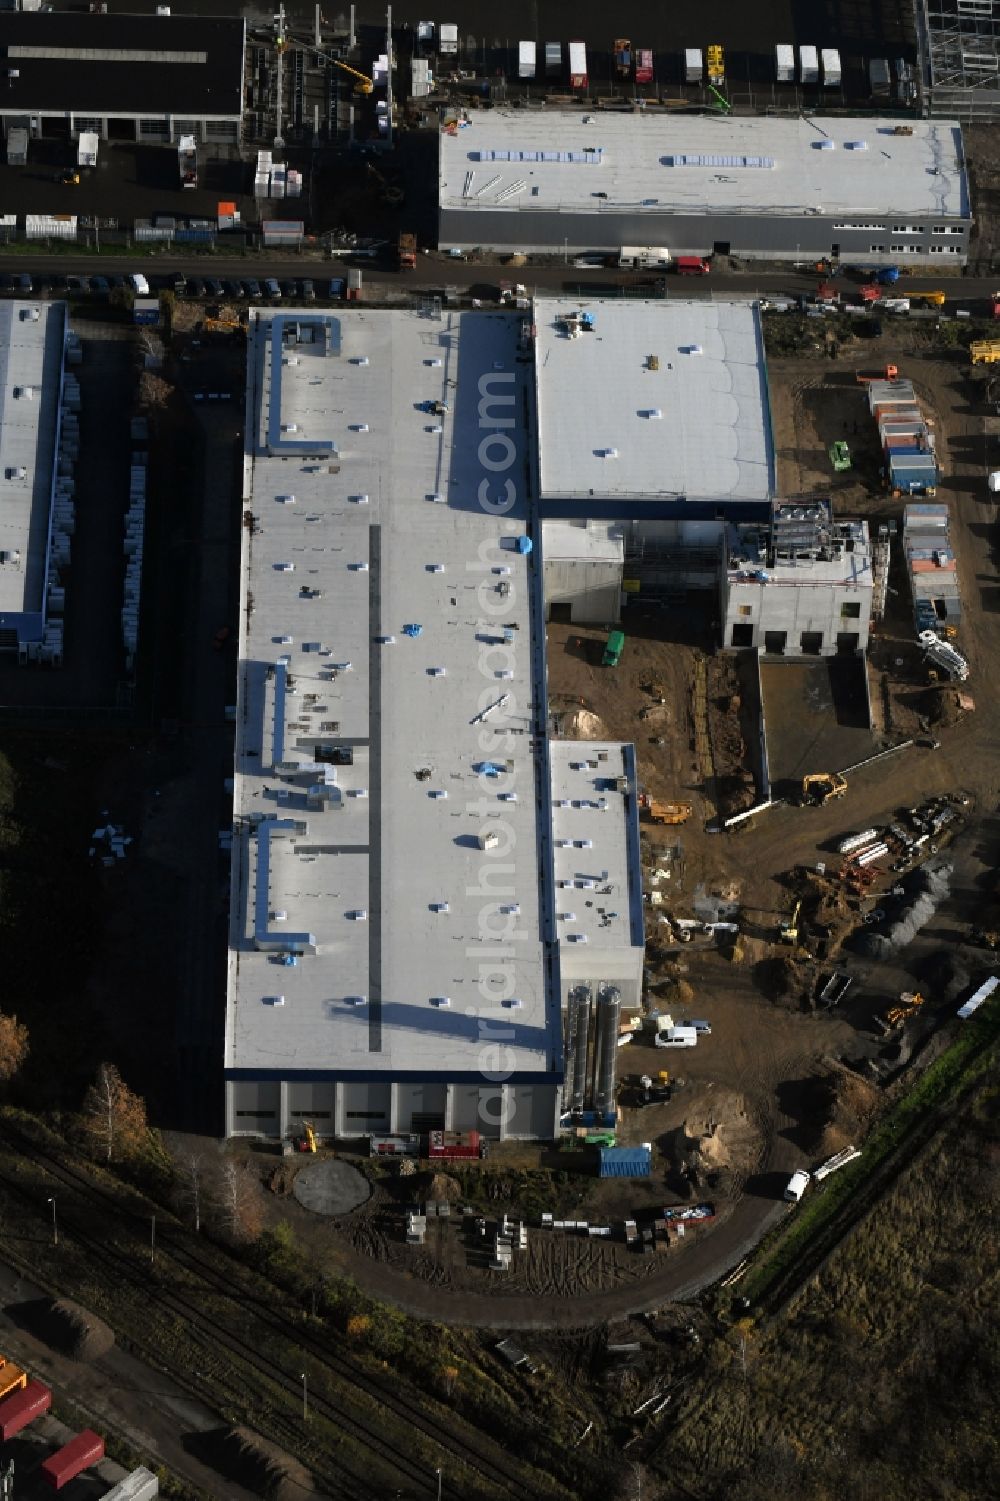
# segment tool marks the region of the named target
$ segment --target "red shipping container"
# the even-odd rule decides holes
[[[81,1432],[62,1448],[43,1462],[40,1472],[48,1486],[57,1491],[61,1489],[84,1470],[101,1461],[105,1453],[104,1439],[90,1429]]]
[[[478,1159],[481,1155],[480,1146],[480,1132],[473,1130],[466,1132],[451,1132],[438,1130],[429,1133],[428,1142],[428,1158]]]
[[[651,50],[640,48],[637,52],[636,71],[636,83],[641,84],[648,84],[653,82],[654,73],[653,64],[653,54]]]
[[[0,1442],[6,1442],[38,1417],[47,1412],[51,1406],[51,1391],[39,1381],[31,1380],[24,1389],[9,1396],[0,1403]]]

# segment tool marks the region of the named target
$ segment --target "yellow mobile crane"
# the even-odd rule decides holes
[[[334,59],[334,66],[351,76],[355,81],[355,92],[364,95],[371,95],[374,86],[372,79],[342,61]]]

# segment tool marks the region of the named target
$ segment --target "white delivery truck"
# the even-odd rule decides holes
[[[816,84],[819,80],[819,63],[817,47],[805,45],[799,47],[799,60],[800,82],[804,84]]]
[[[703,82],[704,70],[702,49],[690,48],[685,50],[685,81],[690,84]]]
[[[842,69],[839,51],[835,49],[823,49],[821,53],[822,79],[824,87],[840,87],[842,82]]]
[[[77,161],[78,166],[88,168],[94,168],[97,164],[99,144],[99,138],[96,132],[85,132],[81,131],[78,138]]]
[[[624,269],[668,269],[672,258],[668,249],[664,247],[643,247],[623,246],[620,251],[618,265]]]
[[[790,44],[777,44],[775,49],[776,59],[776,82],[781,83],[795,83],[795,66],[794,47]]]
[[[518,41],[518,77],[522,80],[529,80],[534,79],[536,70],[536,45],[534,41]]]
[[[439,28],[439,50],[442,55],[456,55],[458,50],[458,28],[456,23],[440,23]]]

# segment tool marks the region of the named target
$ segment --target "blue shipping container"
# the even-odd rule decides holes
[[[624,1177],[648,1177],[651,1173],[651,1151],[646,1147],[614,1147],[599,1149],[599,1176],[603,1178],[619,1176]]]

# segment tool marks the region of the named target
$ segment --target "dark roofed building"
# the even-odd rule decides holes
[[[24,126],[32,137],[92,131],[103,137],[170,141],[189,134],[201,140],[238,143],[243,109],[245,23],[241,18],[60,13],[0,14],[0,112],[6,133],[13,127]]]

